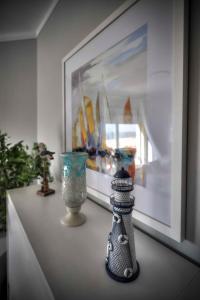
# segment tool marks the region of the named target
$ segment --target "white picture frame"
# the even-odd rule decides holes
[[[133,216],[136,220],[173,239],[179,242],[184,238],[185,211],[186,175],[185,177],[186,165],[186,131],[187,127],[186,120],[186,108],[187,82],[186,78],[187,74],[187,19],[185,16],[185,0],[172,0],[173,12],[171,17],[172,27],[172,47],[171,51],[172,55],[172,85],[171,89],[172,99],[172,123],[173,125],[171,153],[172,160],[171,167],[171,185],[170,189],[171,193],[170,204],[170,225],[154,218],[134,208]],[[71,73],[116,43],[109,40],[109,35],[112,30],[116,31],[123,37],[127,35],[127,27],[131,26],[129,14],[139,5],[147,9],[151,13],[150,4],[155,5],[157,1],[161,3],[159,0],[152,0],[148,1],[142,0],[138,1],[134,0],[128,0],[121,6],[69,53],[63,58],[62,63],[63,119],[63,129],[64,127],[63,138],[65,147],[64,151],[72,149],[72,112],[71,93]],[[109,207],[109,194],[105,192],[101,192],[88,184],[87,190],[89,197],[103,206]],[[106,176],[98,173],[95,181],[98,182],[112,180]],[[124,21],[124,26],[121,26],[120,20]],[[104,49],[100,49],[102,40]],[[87,176],[91,179],[89,172]]]

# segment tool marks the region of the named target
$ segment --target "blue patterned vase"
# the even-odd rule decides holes
[[[62,197],[65,203],[67,210],[67,215],[61,219],[61,224],[71,226],[76,226],[80,225],[84,223],[86,219],[84,215],[80,213],[81,206],[85,201],[87,196],[86,185],[86,161],[88,156],[87,153],[81,152],[67,152],[61,154],[62,168]]]

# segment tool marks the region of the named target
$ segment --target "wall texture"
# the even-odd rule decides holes
[[[38,56],[37,59],[38,76],[37,80],[38,90],[38,140],[46,142],[51,150],[56,151],[56,158],[54,164],[54,171],[58,176],[59,172],[58,154],[63,150],[62,137],[62,85],[61,80],[62,76],[61,67],[61,62],[62,58],[93,30],[124,1],[120,0],[84,0],[68,1],[60,0],[57,6],[38,38],[37,45]],[[186,255],[194,259],[200,263],[200,179],[200,104],[200,67],[199,63],[200,55],[200,41],[198,29],[200,20],[200,2],[191,0],[191,18],[189,41],[189,93],[188,108],[189,112],[188,117],[188,170],[187,174],[188,184],[187,188],[188,192],[187,207],[187,222],[186,227],[187,239],[179,244],[140,224],[147,232],[152,233],[164,242]]]
[[[0,129],[8,133],[12,138],[12,142],[16,142],[23,139],[25,143],[31,146],[34,140],[36,142],[37,134],[37,109],[36,86],[36,40],[24,40],[26,41],[6,42],[1,42],[0,45]]]

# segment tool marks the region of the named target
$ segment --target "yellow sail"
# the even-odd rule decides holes
[[[130,98],[129,96],[124,106],[123,121],[125,124],[129,124],[133,122],[133,118],[131,104]]]
[[[76,135],[77,129],[77,121],[76,121],[73,126],[72,129],[72,149],[76,149],[77,147],[77,133]]]
[[[82,107],[80,107],[79,112],[79,117],[80,127],[81,137],[82,145],[83,147],[86,143],[87,137],[87,135],[85,126],[83,113]]]
[[[99,168],[96,163],[96,159],[94,159],[88,158],[86,163],[87,167],[93,170],[98,171],[99,169]]]
[[[93,109],[92,100],[87,96],[82,97],[84,98],[85,111],[86,115],[87,122],[88,126],[88,130],[91,135],[95,132],[95,123],[93,113]]]
[[[106,130],[104,126],[102,136],[102,146],[101,144],[102,149],[105,149],[103,150],[107,149],[106,136]]]

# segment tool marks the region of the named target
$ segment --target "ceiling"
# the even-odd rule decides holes
[[[6,41],[36,38],[52,12],[56,5],[59,0],[0,0],[0,41]]]

